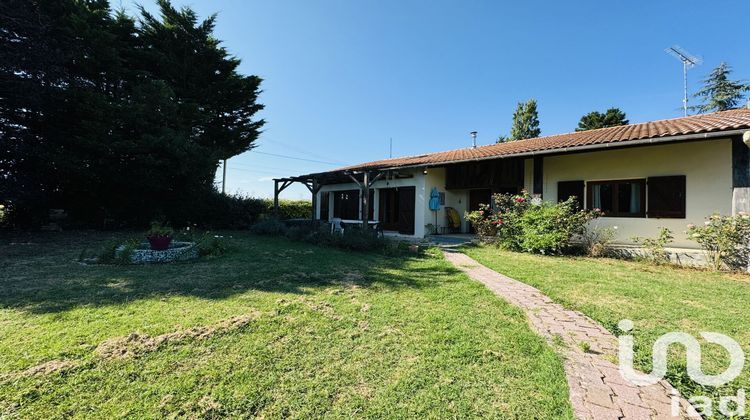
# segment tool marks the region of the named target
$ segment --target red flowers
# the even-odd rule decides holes
[[[526,201],[524,197],[519,197],[521,196],[517,197],[516,196],[515,201],[517,203],[522,203]]]

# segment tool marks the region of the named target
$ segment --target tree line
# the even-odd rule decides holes
[[[702,82],[702,86],[693,96],[702,100],[701,104],[689,107],[691,110],[700,113],[707,113],[735,109],[744,105],[746,92],[750,91],[750,83],[738,80],[732,80],[728,77],[732,72],[732,68],[722,61]],[[512,125],[509,136],[501,135],[497,138],[497,143],[539,137],[541,132],[536,100],[531,99],[525,102],[519,102],[513,115]],[[582,116],[575,131],[583,131],[616,126],[625,125],[629,123],[625,113],[618,108],[610,108],[604,112],[594,111]]]
[[[141,225],[158,214],[175,221],[190,222],[200,217],[200,207],[215,197],[214,176],[220,161],[251,149],[265,121],[254,117],[263,107],[258,101],[261,78],[238,73],[239,59],[228,52],[214,34],[216,15],[200,21],[191,8],[176,8],[167,0],[158,0],[159,15],[153,15],[140,6],[135,16],[113,10],[107,0],[4,0],[0,5],[0,198],[16,225],[38,226],[46,219],[49,208],[63,208],[82,225]]]

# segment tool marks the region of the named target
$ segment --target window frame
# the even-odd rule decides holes
[[[604,213],[602,217],[613,217],[636,218],[646,218],[646,196],[647,178],[635,178],[633,179],[620,179],[612,180],[590,181],[586,181],[586,207],[589,211],[593,209],[593,187],[596,185],[613,185],[612,200],[612,208],[616,210],[619,206],[619,189],[618,185],[624,183],[634,183],[640,185],[640,211],[637,213],[626,213],[613,211]]]
[[[586,194],[586,184],[585,180],[568,180],[564,181],[557,181],[557,202],[559,203],[565,201],[571,197],[571,196],[575,197],[579,209],[584,209],[584,202]],[[568,195],[568,197],[563,197],[561,194],[562,190],[564,189],[563,186],[570,186],[574,185],[579,194],[572,195]],[[565,188],[568,189],[573,189],[571,188]]]

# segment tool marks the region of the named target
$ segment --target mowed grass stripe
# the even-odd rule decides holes
[[[4,372],[15,372],[52,359],[73,359],[84,365],[67,373],[17,377],[0,383],[0,411],[25,417],[159,416],[372,417],[416,417],[572,418],[562,364],[556,353],[528,328],[524,315],[457,271],[436,252],[423,257],[396,257],[344,252],[277,239],[262,238],[234,232],[229,255],[193,264],[145,267],[86,267],[73,262],[78,251],[67,244],[84,242],[84,238],[70,233],[56,243],[44,243],[45,253],[16,251],[6,242],[3,265],[24,269],[5,274],[1,281],[16,292],[0,294],[3,327],[0,349]],[[100,343],[136,332],[153,336],[216,323],[251,311],[262,313],[245,327],[204,338],[178,341],[129,357],[102,359],[94,351]],[[26,337],[25,349],[18,348],[12,341]]]

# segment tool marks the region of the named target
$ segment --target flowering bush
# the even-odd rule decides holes
[[[750,216],[746,213],[740,213],[735,216],[722,216],[718,214],[714,214],[707,218],[704,225],[688,225],[687,233],[691,239],[698,242],[707,255],[709,263],[717,270],[726,267],[730,269],[746,269],[750,260],[750,253],[747,248],[750,241]]]
[[[465,219],[473,224],[472,226],[481,239],[487,241],[489,240],[497,235],[497,226],[502,224],[502,219],[492,209],[488,204],[479,204],[479,210],[470,212],[465,212]]]
[[[598,211],[578,210],[577,204],[574,198],[558,203],[552,203],[534,199],[524,190],[520,195],[498,194],[493,195],[494,207],[484,206],[478,211],[467,213],[467,219],[471,221],[480,236],[496,236],[501,246],[512,250],[546,254],[554,254],[562,252],[569,246],[572,236],[584,233],[586,223],[602,214]]]
[[[632,239],[634,243],[642,245],[645,254],[642,256],[648,261],[657,264],[666,264],[670,262],[670,253],[665,249],[674,239],[672,231],[670,229],[660,226],[658,235],[654,238],[634,237]]]

